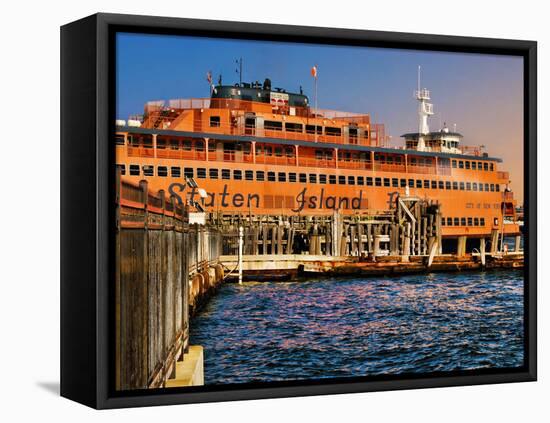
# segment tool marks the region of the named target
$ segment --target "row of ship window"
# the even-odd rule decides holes
[[[441,222],[442,226],[485,226],[485,218],[483,217],[479,218],[477,217],[460,217],[462,218],[454,217],[442,217]]]
[[[196,168],[183,168],[183,175],[188,178],[211,179],[259,181],[311,183],[349,185],[361,185],[383,187],[407,187],[413,188],[472,191],[500,192],[500,184],[468,182],[395,178],[368,177],[348,175],[336,175],[276,172],[268,171],[236,170],[211,168]],[[141,166],[130,164],[128,171],[130,176],[155,176],[154,166],[148,165]],[[182,168],[178,167],[157,166],[156,176],[165,177],[171,176],[177,178],[182,177]],[[119,165],[122,175],[126,175],[126,165]]]

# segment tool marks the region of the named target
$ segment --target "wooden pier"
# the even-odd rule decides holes
[[[116,389],[154,388],[169,386],[186,386],[203,382],[202,371],[202,349],[198,346],[189,348],[189,318],[217,287],[223,279],[223,271],[219,261],[221,250],[221,233],[214,228],[189,224],[187,206],[177,203],[174,197],[167,197],[163,191],[152,193],[148,191],[147,181],[142,181],[138,186],[118,180],[116,199],[116,255],[115,302],[116,340],[115,344],[116,376]]]

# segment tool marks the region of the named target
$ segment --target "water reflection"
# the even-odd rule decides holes
[[[432,274],[382,279],[344,279],[326,278],[301,282],[247,283],[240,285],[224,285],[202,313],[197,316],[192,325],[191,342],[205,347],[205,380],[207,384],[301,379],[483,368],[516,367],[523,364],[523,273],[519,271],[505,272]]]

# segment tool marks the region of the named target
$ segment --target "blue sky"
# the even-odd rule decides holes
[[[519,57],[356,47],[350,47],[257,41],[218,39],[195,37],[121,33],[117,35],[117,117],[126,120],[130,114],[142,114],[146,101],[178,98],[207,97],[210,93],[205,73],[212,71],[215,82],[221,73],[224,85],[238,82],[235,60],[243,57],[243,82],[262,81],[269,76],[274,86],[297,92],[300,84],[313,103],[313,81],[309,71],[314,64],[318,66],[318,108],[369,113],[375,122],[384,123],[394,146],[401,143],[400,134],[417,130],[417,105],[412,95],[417,83],[417,67],[422,67],[422,86],[431,90],[435,114],[429,121],[431,130],[440,130],[440,124],[446,121],[450,128],[456,123],[458,131],[464,135],[464,145],[485,145],[487,153],[504,159],[506,169],[511,171],[514,191],[520,199],[523,193],[523,158],[522,153],[523,131],[523,61]]]

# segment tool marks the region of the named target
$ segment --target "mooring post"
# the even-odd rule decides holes
[[[239,284],[242,284],[243,264],[243,256],[242,258],[243,252],[243,233],[244,231],[242,226],[239,226],[239,241],[238,258]]]
[[[521,251],[521,237],[520,235],[516,235],[515,239],[514,250],[517,254],[518,253]]]

